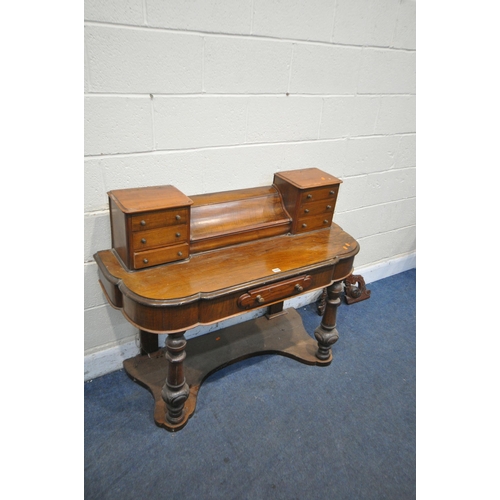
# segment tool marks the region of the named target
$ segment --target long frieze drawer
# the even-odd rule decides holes
[[[148,230],[132,233],[132,239],[133,249],[136,251],[140,251],[152,248],[178,243],[186,242],[188,238],[188,228],[186,224],[182,225],[162,227],[157,229]]]
[[[163,248],[158,248],[158,249],[134,253],[134,268],[139,269],[170,262],[186,259],[189,255],[189,244],[185,244],[175,245]]]
[[[182,224],[186,224],[188,219],[188,208],[181,208],[179,209],[169,210],[145,213],[132,216],[132,231],[141,231],[165,226]]]
[[[301,219],[299,219],[297,227],[297,232],[303,232],[310,231],[323,228],[327,228],[331,226],[332,221],[333,217],[333,213],[326,214],[322,214],[317,216],[308,217]]]
[[[335,200],[320,200],[322,201],[312,203],[308,203],[301,207],[299,211],[299,217],[301,218],[316,215],[333,213],[335,206]]]
[[[307,290],[311,285],[312,281],[311,276],[307,275],[302,276],[279,282],[255,289],[249,291],[238,298],[238,306],[243,309],[248,309],[258,307],[276,301],[285,299],[301,293]]]
[[[329,200],[327,199],[335,200],[338,190],[338,186],[333,186],[329,187],[316,189],[305,190],[301,195],[301,204],[315,202],[321,200]]]

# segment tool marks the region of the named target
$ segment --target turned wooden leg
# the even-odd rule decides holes
[[[331,354],[331,346],[338,340],[339,336],[336,327],[336,323],[337,309],[341,302],[342,281],[337,281],[328,287],[324,313],[322,319],[320,326],[317,327],[314,333],[315,337],[318,342],[318,350],[316,354],[316,357],[321,360],[325,360],[329,358]]]
[[[166,381],[162,389],[162,397],[167,407],[166,420],[174,424],[181,422],[184,418],[183,411],[185,402],[189,395],[189,388],[184,375],[183,362],[186,356],[185,350],[186,340],[184,336],[184,332],[177,333],[168,335],[165,343],[166,349],[165,356],[168,368]]]

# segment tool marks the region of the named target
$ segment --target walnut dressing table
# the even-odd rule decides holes
[[[112,248],[95,254],[100,283],[109,303],[122,311],[126,318],[141,331],[141,354],[124,362],[125,371],[135,380],[149,389],[155,400],[154,418],[157,425],[172,431],[181,429],[195,410],[197,394],[204,379],[213,372],[231,363],[257,354],[278,353],[311,365],[328,365],[332,359],[331,347],[337,340],[336,315],[342,289],[342,281],[352,273],[354,258],[360,249],[358,243],[332,221],[341,181],[328,173],[312,168],[276,173],[271,186],[187,197],[173,186],[164,186],[117,190],[108,192],[112,233]],[[322,288],[327,288],[326,308],[320,324],[314,333],[315,339],[308,335],[297,311],[283,308],[284,300]],[[261,307],[267,307],[267,315],[186,341],[184,332],[198,325],[208,325]],[[158,334],[168,334],[164,349],[158,349]]]

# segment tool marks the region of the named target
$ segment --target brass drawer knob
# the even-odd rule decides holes
[[[302,292],[303,291],[303,287],[299,284],[296,284],[295,286],[295,290],[298,292]]]
[[[181,218],[181,216],[180,215],[176,215],[175,218],[176,220],[180,220]]]
[[[303,228],[306,228],[307,226],[306,222],[305,224],[304,222],[302,225]]]
[[[178,256],[182,256],[183,254],[180,250],[178,253]]]
[[[305,209],[305,212],[306,214],[309,213],[309,209]]]
[[[180,237],[181,235],[178,231],[175,235],[176,237]]]
[[[145,238],[142,238],[141,241],[141,243],[145,244],[147,241]]]
[[[145,220],[141,220],[140,224],[141,226],[145,226],[146,225],[146,221]]]
[[[147,264],[149,262],[148,259],[144,258],[143,261],[144,264]]]
[[[258,303],[262,303],[266,301],[265,300],[261,295],[257,295],[255,298]]]

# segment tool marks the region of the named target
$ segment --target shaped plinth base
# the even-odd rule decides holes
[[[331,352],[326,359],[317,359],[318,344],[305,330],[300,315],[293,309],[287,309],[285,314],[269,319],[265,316],[204,335],[187,341],[184,371],[189,390],[189,395],[184,405],[181,421],[173,423],[166,420],[167,405],[161,395],[167,374],[167,362],[164,348],[149,356],[140,355],[124,361],[124,369],[133,379],[149,389],[155,401],[154,419],[157,425],[171,431],[176,431],[184,427],[195,411],[197,396],[202,382],[212,373],[230,364],[253,356],[265,354],[280,354],[310,365],[326,366],[332,362]]]

